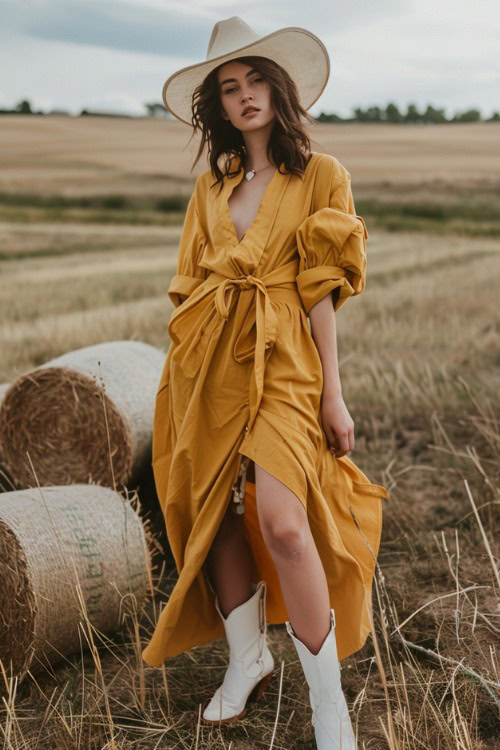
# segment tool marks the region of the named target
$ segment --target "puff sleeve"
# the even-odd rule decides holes
[[[171,280],[167,294],[172,303],[177,307],[203,282],[206,277],[207,270],[197,265],[207,241],[200,221],[196,204],[196,190],[190,198],[186,212],[179,245],[177,271]]]
[[[332,176],[328,195],[328,205],[320,208],[304,220],[299,226],[296,233],[297,245],[300,259],[297,286],[307,314],[316,303],[333,290],[334,309],[338,310],[347,298],[361,293],[365,287],[366,275],[366,241],[368,234],[364,220],[356,215],[352,196],[350,175],[344,168],[341,183]]]

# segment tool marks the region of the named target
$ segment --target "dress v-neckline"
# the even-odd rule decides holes
[[[231,215],[229,205],[229,200],[235,188],[241,183],[244,178],[244,170],[240,162],[241,177],[236,184],[229,180],[228,183],[230,190],[226,194],[224,202],[224,206],[228,221],[229,226],[233,235],[236,240],[238,245],[241,245],[252,231],[257,223],[264,206],[267,197],[271,187],[276,178],[279,173],[278,168],[276,168],[264,191],[255,216],[253,220],[246,230],[241,239],[238,238],[238,234]],[[236,176],[232,178],[234,180]]]

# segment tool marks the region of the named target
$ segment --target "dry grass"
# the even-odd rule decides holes
[[[495,748],[498,719],[498,665],[495,647],[500,632],[497,607],[499,589],[498,570],[492,547],[498,495],[498,467],[493,458],[498,449],[500,434],[492,403],[483,397],[477,400],[465,381],[434,383],[434,395],[440,396],[440,413],[424,400],[416,382],[394,374],[394,379],[405,383],[405,411],[419,421],[420,455],[415,456],[415,440],[401,441],[402,436],[414,438],[415,426],[395,414],[386,415],[401,443],[396,451],[387,450],[393,435],[378,422],[379,438],[361,426],[361,462],[381,466],[380,454],[386,459],[381,474],[393,494],[386,507],[383,538],[374,590],[376,642],[370,639],[360,651],[343,662],[343,682],[361,748],[412,750],[440,748],[444,750]],[[157,617],[159,602],[171,590],[176,574],[168,565],[154,577],[155,598],[140,623],[132,613],[123,631],[110,641],[82,624],[83,642],[92,637],[93,647],[49,672],[34,674],[21,686],[5,678],[3,735],[5,747],[14,750],[37,748],[214,748],[238,750],[257,747],[295,750],[313,748],[306,688],[295,652],[282,626],[270,626],[270,641],[278,670],[262,704],[256,704],[243,720],[232,726],[206,727],[199,722],[200,705],[222,679],[228,652],[224,640],[180,654],[159,670],[146,667],[140,657],[141,648]],[[447,416],[445,407],[458,396],[464,396],[460,412]],[[386,378],[380,376],[371,389],[375,398],[386,391]]]
[[[58,263],[73,263],[76,255],[83,255],[96,252],[101,259],[103,251],[132,248],[141,249],[144,245],[160,247],[167,243],[175,243],[180,233],[180,227],[136,226],[128,225],[124,227],[113,225],[70,223],[2,222],[1,227],[2,242],[0,260],[8,260],[12,262],[26,258],[50,257],[49,264],[54,266],[54,255],[59,257]],[[6,273],[10,266],[4,266]]]
[[[0,192],[76,195],[104,195],[116,192],[126,195],[158,195],[180,192],[189,193],[195,176],[206,168],[203,158],[189,174],[198,146],[195,138],[188,147],[191,129],[182,123],[149,119],[65,118],[56,116],[28,117],[3,115],[0,139]],[[333,153],[346,165],[359,189],[366,185],[404,186],[435,185],[441,182],[453,187],[497,183],[500,170],[500,154],[497,147],[500,130],[500,122],[474,124],[397,126],[382,124],[316,124],[309,128],[314,150]]]
[[[190,128],[179,123],[145,119],[124,119],[3,116],[0,157],[0,222],[30,224],[101,224],[102,230],[119,227],[122,235],[135,228],[171,227],[182,220],[182,213],[196,176],[207,168],[204,158],[190,172],[197,146],[196,140],[189,144]],[[500,237],[500,157],[496,148],[500,132],[500,124],[492,122],[435,126],[349,125],[315,124],[309,128],[314,151],[333,153],[351,172],[359,211],[373,227],[395,232],[404,230]],[[38,250],[46,255],[52,248],[45,246]],[[87,252],[83,242],[79,242],[80,252]],[[10,256],[1,248],[0,259]]]
[[[500,481],[499,344],[498,279],[500,271],[500,243],[497,239],[428,232],[383,232],[370,228],[369,270],[367,291],[338,314],[339,342],[344,397],[357,427],[353,460],[375,481],[390,487],[391,499],[385,503],[383,535],[374,587],[375,637],[343,663],[343,684],[362,750],[488,750],[498,748],[499,688],[498,646],[500,627],[497,537]],[[314,745],[306,687],[295,650],[282,626],[270,626],[269,635],[278,670],[263,700],[236,726],[206,727],[199,722],[200,707],[223,678],[228,653],[223,640],[183,653],[158,670],[147,667],[139,656],[161,606],[176,580],[169,558],[154,577],[155,598],[139,622],[132,614],[122,632],[110,641],[93,632],[94,647],[66,661],[54,671],[34,675],[20,686],[6,680],[2,713],[3,745],[10,750],[87,750],[152,748],[313,750]],[[2,249],[10,256],[0,261],[0,299],[4,300],[0,330],[0,381],[72,348],[111,338],[137,338],[165,348],[170,304],[165,294],[174,268],[178,230],[158,227],[43,225],[35,232],[31,224],[8,224]],[[493,148],[473,127],[417,128],[322,126],[323,138],[336,138],[334,153],[348,165],[363,190],[391,198],[401,180],[401,195],[425,194],[430,201],[452,200],[453,181],[469,180],[478,192],[491,190]],[[116,160],[119,150],[97,153],[93,168],[123,186],[125,168],[132,170],[134,189],[139,185],[134,159],[141,165],[145,189],[160,193],[166,185],[150,181],[147,151],[154,138],[119,169]],[[94,186],[84,158],[78,164],[89,180],[65,182],[76,162],[67,130],[61,140],[60,171],[31,175],[30,191],[50,181],[69,192]],[[162,140],[181,125],[121,122],[119,144],[144,141],[142,127],[155,134],[173,158],[172,173],[187,174],[185,156]],[[22,189],[19,166],[12,165],[10,189]],[[94,126],[105,140],[116,135],[101,121]],[[150,476],[139,488],[142,500],[151,503],[146,491]],[[19,135],[23,150],[28,130]],[[387,184],[380,180],[382,163]]]

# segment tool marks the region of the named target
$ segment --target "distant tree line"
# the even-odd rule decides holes
[[[351,117],[342,117],[338,114],[321,112],[316,118],[317,122],[334,123],[347,123],[351,122],[372,123],[379,122],[401,124],[412,124],[468,122],[488,122],[500,120],[500,112],[496,111],[488,118],[483,118],[479,109],[472,108],[461,112],[457,112],[447,119],[444,108],[437,109],[430,104],[420,112],[416,105],[412,103],[408,104],[405,112],[401,111],[395,103],[391,102],[384,108],[376,106],[372,106],[365,109],[359,108],[353,108]],[[14,109],[0,109],[0,114],[17,114],[36,115],[53,114],[70,115],[65,110],[53,110],[46,112],[33,110],[29,100],[24,99],[19,102]],[[148,117],[172,117],[170,113],[161,102],[152,102],[144,104]],[[78,116],[84,116],[88,115],[97,116],[132,117],[131,115],[94,111],[86,109],[82,109]]]
[[[68,111],[60,109],[55,109],[45,112],[41,110],[33,110],[29,100],[21,100],[15,107],[14,109],[0,109],[0,114],[13,114],[36,115],[54,114],[71,116]],[[131,117],[131,115],[106,112],[92,111],[85,108],[80,111],[79,116],[94,115],[92,116],[121,117]]]
[[[344,118],[334,113],[321,113],[316,119],[320,122],[367,122],[371,123],[378,122],[403,124],[468,122],[493,121],[500,120],[500,114],[497,110],[488,118],[483,118],[480,110],[475,108],[456,113],[448,119],[443,108],[438,109],[429,104],[424,110],[419,111],[416,105],[412,103],[407,106],[406,112],[401,111],[396,104],[391,102],[384,108],[373,106],[366,109],[358,108],[353,108],[353,116]]]
[[[0,109],[0,114],[24,114],[29,115],[34,114],[41,115],[46,114],[42,111],[34,111],[31,106],[30,102],[27,100],[21,100],[14,109]]]
[[[29,100],[23,99],[12,109],[0,109],[0,114],[15,114],[36,115],[57,114],[71,116],[68,111],[60,109],[53,109],[46,112],[40,110],[34,111]],[[169,112],[162,103],[156,102],[144,104],[148,116],[155,117],[170,116]],[[95,116],[118,117],[133,117],[133,115],[118,113],[91,110],[87,108],[83,108],[77,116],[86,116],[90,115]]]

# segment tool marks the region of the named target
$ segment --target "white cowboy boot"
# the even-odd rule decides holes
[[[312,711],[312,725],[314,726],[316,743],[318,750],[356,750],[356,743],[345,699],[341,686],[340,668],[338,659],[335,632],[335,613],[331,608],[331,627],[318,653],[314,655],[295,635],[289,621],[286,621],[286,628],[294,643],[309,687],[309,694]]]
[[[266,581],[262,581],[257,585],[251,584],[255,592],[251,598],[234,609],[224,618],[220,610],[217,597],[215,597],[216,607],[223,621],[229,648],[229,664],[222,683],[204,710],[203,719],[207,722],[231,721],[243,717],[246,712],[246,701],[259,700],[264,692],[271,679],[274,667],[274,659],[267,645],[267,625],[265,615]]]

